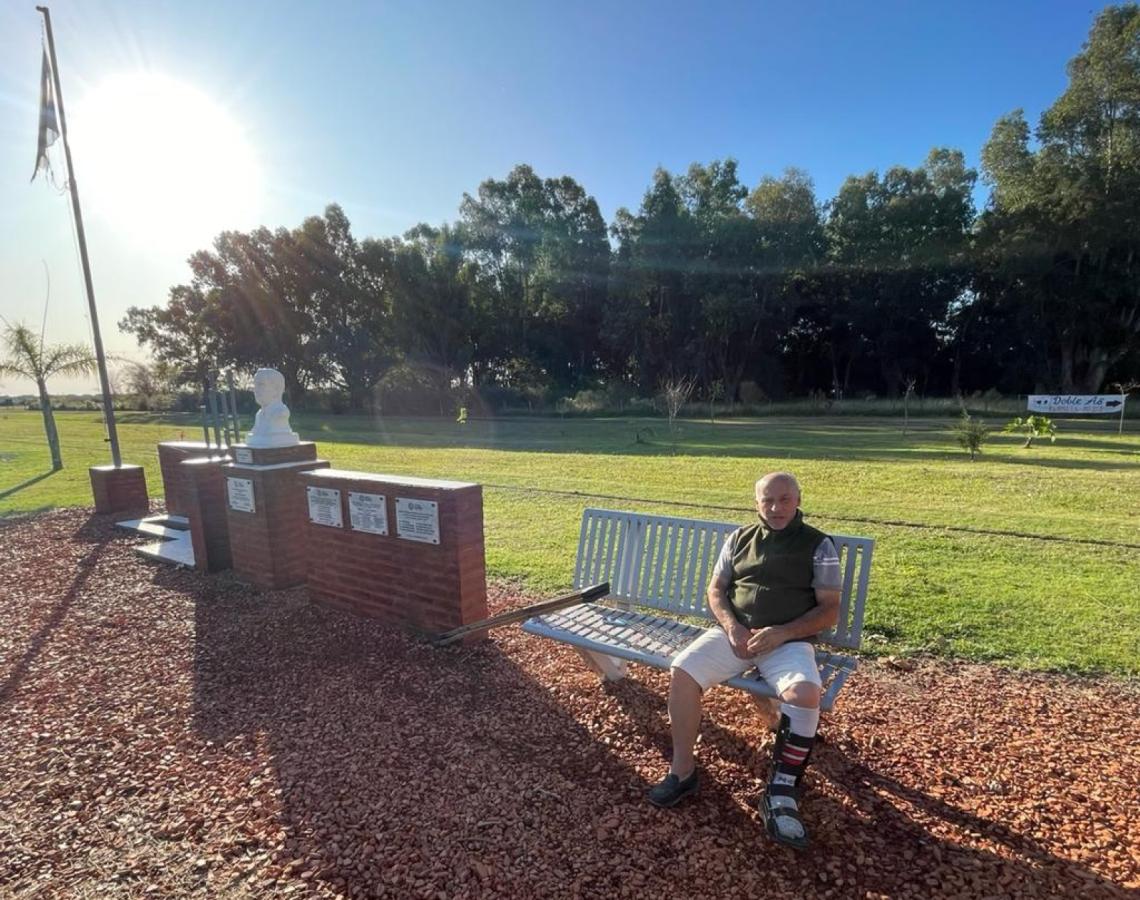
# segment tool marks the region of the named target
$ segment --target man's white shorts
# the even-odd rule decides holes
[[[707,630],[674,658],[670,667],[682,669],[704,690],[742,673],[755,666],[763,677],[779,694],[794,684],[805,682],[821,687],[813,643],[805,641],[791,641],[749,660],[737,658],[724,631],[720,627]]]

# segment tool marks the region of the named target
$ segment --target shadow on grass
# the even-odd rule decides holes
[[[52,469],[28,479],[12,487],[0,491],[0,500],[15,494],[22,490],[48,478],[55,474],[58,470]]]
[[[478,450],[556,454],[591,454],[649,458],[683,456],[752,459],[762,455],[798,460],[953,462],[967,461],[967,455],[948,446],[952,442],[947,425],[915,430],[907,438],[892,428],[861,422],[821,422],[813,419],[718,423],[684,422],[674,437],[663,422],[652,420],[484,420],[465,427],[431,420],[379,421],[331,419],[323,422],[309,420],[297,426],[304,438],[356,448],[446,450]],[[1078,460],[1049,458],[1035,449],[1021,451],[1017,437],[993,441],[982,459],[1003,464],[1082,470],[1140,470],[1140,460]],[[1120,455],[1135,451],[1135,443],[1109,436],[1104,439],[1082,438],[1065,439],[1063,444],[1085,451]]]

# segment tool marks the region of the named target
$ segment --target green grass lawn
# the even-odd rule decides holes
[[[675,434],[659,419],[475,419],[464,426],[435,420],[297,415],[292,424],[334,467],[475,481],[483,484],[489,574],[519,578],[542,593],[568,587],[581,509],[590,505],[738,521],[749,519],[752,482],[767,469],[789,468],[803,481],[805,510],[817,525],[833,532],[868,535],[877,539],[864,645],[872,653],[928,652],[1028,667],[1136,676],[1140,672],[1140,436],[1133,430],[1117,437],[1114,422],[1063,421],[1058,442],[1023,450],[1015,437],[995,435],[974,463],[953,444],[949,419],[920,419],[904,437],[897,418],[812,417],[680,422]],[[51,475],[38,412],[0,411],[0,515],[92,503],[86,468],[109,460],[99,416],[91,413],[57,413],[66,469]],[[144,464],[152,495],[162,491],[154,445],[161,440],[200,437],[201,429],[188,417],[122,413],[119,432],[125,461]]]

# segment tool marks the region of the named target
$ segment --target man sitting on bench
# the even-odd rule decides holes
[[[802,521],[799,484],[791,474],[776,471],[758,480],[755,492],[760,522],[737,529],[725,542],[708,587],[708,607],[722,627],[708,630],[672,660],[669,708],[674,755],[667,777],[649,791],[649,800],[660,807],[672,806],[698,788],[698,775],[693,754],[700,723],[702,691],[755,666],[782,700],[769,782],[759,806],[769,834],[778,841],[799,848],[807,847],[807,834],[798,810],[799,789],[818,727],[821,686],[812,639],[838,622],[841,581],[838,555],[831,538]]]

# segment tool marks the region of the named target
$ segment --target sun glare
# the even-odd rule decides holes
[[[161,75],[144,73],[112,76],[80,101],[69,132],[84,209],[105,220],[120,234],[145,245],[160,245],[188,253],[205,247],[220,230],[253,226],[261,196],[260,170],[252,150],[236,121],[217,103],[193,87]]]

